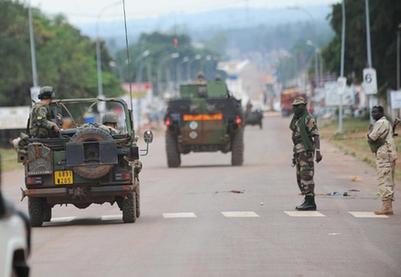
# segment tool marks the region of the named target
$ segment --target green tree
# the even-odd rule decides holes
[[[401,21],[401,2],[397,0],[370,0],[370,16],[371,32],[372,60],[373,66],[377,71],[379,91],[380,95],[384,96],[387,89],[395,88],[396,84],[396,38],[397,28]],[[367,56],[365,14],[365,1],[345,0],[347,25],[346,26],[345,69],[345,73],[352,82],[360,83],[362,78],[362,72],[363,68],[367,67]],[[334,73],[339,73],[340,69],[341,33],[342,19],[341,4],[334,4],[332,7],[332,12],[330,16],[330,23],[336,35],[324,50],[323,55],[325,61],[326,69]]]
[[[37,9],[33,9],[33,20],[37,53],[39,85],[50,85],[55,88],[57,97],[62,98],[87,97],[95,97],[97,93],[97,84],[95,46],[95,42],[85,36],[81,35],[80,31],[68,23],[65,17],[59,15],[49,19]],[[28,11],[26,7],[17,1],[3,0],[0,4],[0,67],[4,70],[0,70],[0,106],[25,105],[30,103],[29,96],[29,90],[32,84],[28,26]],[[102,48],[104,91],[107,96],[116,96],[122,93],[118,79],[111,73],[110,64],[111,58],[102,41]]]

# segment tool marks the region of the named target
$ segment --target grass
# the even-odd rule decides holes
[[[9,171],[17,169],[21,169],[23,168],[21,164],[17,163],[17,154],[15,150],[13,149],[6,149],[0,148],[0,152],[2,163],[2,169],[5,173],[5,171]]]
[[[341,135],[337,133],[337,122],[329,121],[322,122],[321,127],[321,136],[332,143],[346,154],[353,156],[375,168],[375,158],[368,145],[366,135],[368,131],[369,122],[368,120],[354,119],[346,119],[344,122],[344,131]],[[399,162],[396,166],[396,178],[401,180],[401,163]],[[397,149],[401,149],[401,137],[395,137],[395,142],[397,146]],[[398,152],[398,161],[401,161],[401,156]]]

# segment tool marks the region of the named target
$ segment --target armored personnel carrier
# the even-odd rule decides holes
[[[244,121],[243,112],[240,101],[231,96],[224,81],[217,80],[184,85],[180,86],[180,96],[168,102],[167,111],[165,116],[166,132],[165,136],[166,144],[167,163],[168,167],[179,167],[181,164],[181,155],[193,152],[213,152],[220,151],[223,153],[227,153],[231,152],[231,164],[234,166],[239,166],[243,164],[244,145]]]

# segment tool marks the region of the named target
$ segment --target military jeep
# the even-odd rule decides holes
[[[167,163],[168,167],[179,167],[181,164],[181,154],[187,154],[191,152],[213,152],[220,151],[223,153],[227,153],[231,152],[231,164],[234,166],[239,166],[243,164],[244,141],[244,119],[243,112],[240,101],[234,98],[229,92],[224,81],[209,81],[202,83],[186,84],[180,86],[180,97],[169,100],[165,117],[166,133],[166,145]]]
[[[60,132],[58,137],[50,138],[28,138],[24,148],[19,150],[18,159],[25,167],[25,188],[23,192],[23,197],[28,197],[28,207],[32,225],[36,227],[52,219],[52,207],[58,204],[71,204],[82,210],[94,203],[101,204],[108,202],[112,205],[116,203],[122,212],[122,218],[124,222],[135,222],[140,215],[140,191],[139,174],[141,170],[140,154],[133,126],[132,112],[127,108],[125,101],[114,99],[70,99],[68,100],[54,100],[51,105],[52,114],[57,115],[57,120],[67,123]],[[117,130],[112,131],[102,124],[102,117],[111,112],[116,115],[118,126]],[[146,155],[153,138],[151,131],[147,131],[144,138],[147,144]]]

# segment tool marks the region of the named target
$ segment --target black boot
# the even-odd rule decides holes
[[[310,195],[306,195],[308,196],[305,196],[305,200],[304,201],[301,205],[296,207],[296,210],[301,211],[315,211],[317,209],[315,201],[314,196]]]

